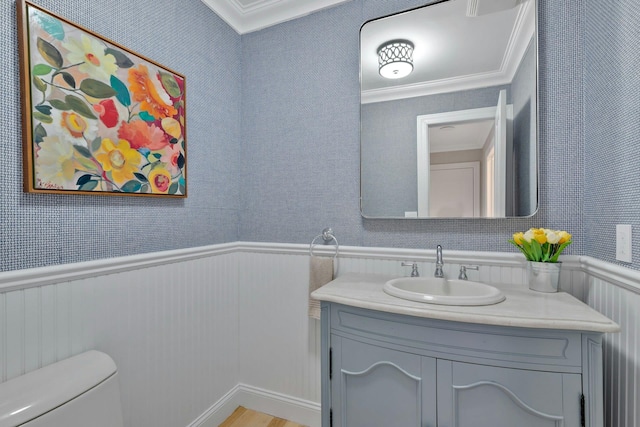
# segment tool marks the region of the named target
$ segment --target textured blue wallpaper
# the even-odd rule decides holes
[[[236,178],[240,160],[239,156],[241,92],[241,38],[200,1],[144,0],[133,2],[121,0],[100,0],[88,2],[81,0],[41,0],[36,3],[68,19],[88,28],[185,75],[187,84],[187,165],[189,198],[180,200],[170,199],[26,194],[22,193],[22,150],[16,10],[14,0],[0,0],[0,87],[3,91],[0,118],[2,155],[0,159],[0,217],[1,271],[211,244],[237,240],[240,184]]]
[[[362,218],[359,211],[359,28],[366,20],[420,5],[425,1],[397,0],[354,0],[336,7],[254,33],[243,36],[243,86],[242,167],[243,196],[240,233],[240,240],[307,243],[326,226],[331,226],[342,244],[352,245],[420,248],[434,248],[439,243],[447,249],[513,251],[507,241],[513,232],[539,226],[566,229],[575,235],[575,241],[567,253],[581,253],[583,245],[582,220],[583,193],[582,48],[583,3],[540,0],[539,10],[540,124],[540,210],[533,218],[484,220],[371,220]]]
[[[239,240],[307,243],[326,226],[332,226],[343,245],[431,248],[440,243],[447,249],[512,251],[507,241],[512,232],[535,226],[562,228],[574,233],[575,242],[567,253],[585,253],[609,260],[612,234],[605,230],[594,234],[591,229],[602,221],[603,206],[614,206],[607,215],[626,210],[624,221],[633,223],[635,180],[601,177],[595,157],[610,169],[624,168],[630,178],[635,164],[630,142],[638,137],[637,112],[638,84],[632,64],[638,57],[632,46],[639,7],[631,0],[609,5],[541,0],[539,6],[540,205],[540,211],[531,218],[487,220],[364,220],[359,213],[359,27],[368,20],[426,3],[422,0],[353,0],[336,7],[240,37],[199,1],[145,0],[135,3],[118,0],[93,2],[40,0],[39,4],[186,75],[187,86],[189,198],[181,200],[111,197],[28,195],[22,193],[21,143],[16,19],[14,0],[0,0],[0,48],[0,83],[4,95],[0,118],[3,153],[0,171],[0,240],[2,252],[1,271]],[[613,45],[621,50],[593,47],[586,52],[591,62],[603,55],[607,64],[585,68],[586,85],[583,89],[583,32],[586,6],[590,25],[626,38]],[[618,123],[620,127],[601,138],[593,127],[586,125],[590,155],[585,164],[584,143],[583,95],[588,99],[585,117]],[[601,7],[609,22],[623,22],[619,29],[596,22]],[[588,44],[602,43],[602,32],[586,36]],[[603,139],[622,146],[619,150],[602,148]],[[604,238],[600,248],[584,250],[586,237],[590,246]],[[628,99],[625,110],[612,101],[619,98]],[[583,231],[583,207],[590,212]],[[605,76],[618,75],[612,83]]]
[[[637,45],[640,38],[640,3],[636,0],[621,0],[612,2],[588,1],[585,23],[585,65],[584,70],[585,92],[585,181],[584,216],[585,254],[604,260],[640,270],[640,70],[640,50]],[[615,260],[615,224],[631,224],[633,228],[633,263],[627,264]]]

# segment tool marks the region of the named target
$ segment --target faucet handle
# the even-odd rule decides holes
[[[437,245],[436,250],[436,257],[434,277],[440,278],[444,278],[443,267],[444,263],[442,253],[442,247],[441,245]]]
[[[458,279],[461,280],[468,280],[467,274],[467,270],[472,270],[479,271],[479,266],[477,265],[461,265]]]
[[[419,277],[418,266],[417,262],[402,262],[401,265],[404,266],[408,266],[412,267],[411,277]]]

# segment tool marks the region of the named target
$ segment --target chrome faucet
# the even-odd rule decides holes
[[[444,276],[443,271],[443,268],[442,270],[444,264],[442,254],[442,247],[441,245],[437,245],[436,252],[436,267],[434,275],[434,277],[441,278],[445,277]]]

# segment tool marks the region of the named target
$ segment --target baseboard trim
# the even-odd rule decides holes
[[[261,412],[311,427],[321,427],[321,408],[320,404],[275,392],[244,384],[238,384],[204,413],[191,423],[188,427],[217,427],[239,406]]]
[[[321,421],[321,405],[317,403],[248,385],[244,384],[240,384],[238,388],[238,394],[237,398],[241,405],[247,408],[262,412],[281,418],[311,427],[320,427]]]
[[[237,396],[240,385],[239,384],[234,387],[213,405],[186,427],[217,427],[229,417],[233,412],[240,405],[237,401]]]

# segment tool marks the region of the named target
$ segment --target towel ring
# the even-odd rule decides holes
[[[312,241],[310,245],[309,252],[310,256],[315,256],[313,252],[314,249],[317,244],[316,241],[321,237],[326,245],[331,242],[335,242],[335,252],[333,258],[337,258],[339,251],[339,244],[331,228],[327,227],[322,232],[322,234],[317,235]]]

